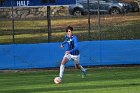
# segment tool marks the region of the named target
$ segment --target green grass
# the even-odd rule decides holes
[[[33,71],[13,72],[1,72],[0,75],[0,93],[139,93],[140,89],[140,67],[117,67],[111,68],[113,67],[109,68],[89,68],[87,71],[87,77],[85,78],[81,78],[81,73],[79,70],[67,69],[65,71],[62,83],[60,84],[54,84],[53,81],[54,77],[55,77],[59,74],[58,70],[43,70]]]

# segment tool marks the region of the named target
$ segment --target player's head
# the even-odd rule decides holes
[[[71,26],[67,26],[66,28],[66,32],[70,31],[69,30],[73,31],[73,27]]]
[[[72,35],[73,27],[69,26],[67,27],[66,28],[66,32],[69,37],[73,36]]]

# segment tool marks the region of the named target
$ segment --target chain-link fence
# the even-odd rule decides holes
[[[82,13],[78,15],[71,14],[68,6],[58,6],[56,7],[52,6],[51,9],[51,29],[50,42],[61,42],[64,40],[65,30],[66,26],[70,25],[74,27],[74,29],[73,33],[77,35],[79,40],[79,41],[96,40],[127,40],[140,39],[140,30],[139,32],[140,26],[140,12],[133,12],[128,11],[124,13],[115,14],[111,13],[102,13],[96,12],[92,13],[90,8],[90,16],[87,14]],[[48,42],[48,32],[47,11],[47,7],[32,7],[24,8],[26,7],[19,8],[19,7],[13,9],[13,18],[15,19],[12,19],[12,8],[5,8],[7,9],[1,8],[0,11],[0,44],[19,43],[44,43]],[[74,10],[73,12],[78,13],[79,11]],[[90,29],[89,26],[89,22],[90,24]],[[90,21],[88,18],[90,17]],[[116,11],[118,10],[113,9]]]

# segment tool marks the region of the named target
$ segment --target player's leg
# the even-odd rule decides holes
[[[65,54],[61,62],[60,68],[59,77],[62,78],[63,76],[64,71],[65,67],[65,65],[71,58],[70,54]]]
[[[82,66],[79,64],[75,64],[77,68],[81,69],[82,73],[82,78],[85,78],[86,76],[86,70],[88,69],[86,69]]]
[[[86,69],[82,66],[79,64],[80,59],[80,55],[76,56],[72,56],[72,58],[75,64],[75,67],[81,70],[82,72],[82,77],[84,78],[86,75]]]

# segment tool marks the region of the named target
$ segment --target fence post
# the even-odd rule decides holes
[[[88,39],[91,40],[90,31],[90,9],[89,0],[87,0],[88,8]]]
[[[101,40],[101,34],[100,21],[100,1],[98,0],[98,26],[99,36],[99,40]]]
[[[48,27],[48,44],[51,40],[51,15],[50,17],[51,13],[50,15],[51,11],[51,10],[50,6],[47,6],[47,15]]]
[[[12,31],[13,43],[15,43],[15,36],[14,33],[15,35],[14,30],[15,30],[14,25],[14,12],[13,14],[14,11],[13,0],[11,0],[12,10]]]

